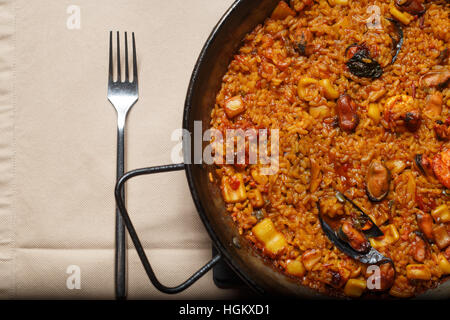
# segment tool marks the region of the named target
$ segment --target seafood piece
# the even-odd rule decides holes
[[[373,160],[369,166],[368,171],[366,177],[366,192],[370,200],[374,202],[378,202],[384,199],[387,195],[389,191],[390,179],[391,176],[389,171],[386,167],[381,161],[377,160]]]
[[[421,122],[421,115],[420,110],[415,100],[410,96],[402,94],[402,95],[393,96],[386,101],[385,108],[385,112],[384,117],[389,126],[392,131],[401,132],[408,131],[412,132],[416,131],[419,127]]]
[[[350,59],[346,63],[349,70],[352,74],[358,77],[370,78],[375,79],[381,77],[383,71],[379,63],[375,59],[371,58],[369,50],[363,45],[353,44],[346,49],[346,55],[351,54]]]
[[[434,173],[436,177],[446,188],[450,188],[450,149],[447,149],[435,155],[432,162],[432,168]]]
[[[359,118],[356,112],[357,108],[356,104],[347,94],[343,94],[338,98],[336,109],[338,117],[339,125],[342,130],[348,132],[352,132],[357,126],[359,122]]]

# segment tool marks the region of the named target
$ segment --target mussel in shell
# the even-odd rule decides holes
[[[346,49],[346,53],[351,52],[352,54],[350,58],[346,63],[349,70],[352,74],[358,77],[377,79],[383,74],[383,70],[379,63],[371,57],[368,48],[363,45],[353,44]]]
[[[340,228],[339,227],[338,235],[340,239],[348,243],[352,248],[358,252],[363,253],[367,252],[370,248],[370,244],[362,232],[355,228],[352,224],[348,222],[344,222]]]

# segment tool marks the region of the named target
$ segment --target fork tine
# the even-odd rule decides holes
[[[120,35],[118,31],[117,32],[117,81],[120,82],[121,82],[121,69],[120,65],[121,61],[120,60]]]
[[[128,82],[129,80],[129,72],[128,55],[128,49],[127,36],[127,32],[125,32],[125,81]]]
[[[138,82],[137,63],[136,52],[135,38],[134,31],[132,34],[133,56],[133,82],[136,83]]]
[[[112,40],[112,31],[110,31],[109,49],[109,70],[108,81],[111,82],[113,81],[113,57]]]

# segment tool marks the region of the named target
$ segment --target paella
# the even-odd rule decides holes
[[[215,168],[210,180],[219,185],[227,212],[232,218],[239,232],[270,265],[294,281],[328,295],[356,298],[370,296],[406,298],[415,296],[439,285],[450,273],[450,105],[448,45],[450,37],[450,4],[446,1],[400,0],[292,0],[279,2],[271,16],[246,35],[228,67],[211,113],[211,128],[219,131],[233,151],[238,139],[225,139],[230,130],[268,130],[267,136],[276,135],[277,141],[268,139],[265,143],[277,148],[276,170],[269,173],[263,171],[266,164],[248,158],[252,143],[244,138],[246,155],[243,162],[226,162],[222,144],[214,149]]]

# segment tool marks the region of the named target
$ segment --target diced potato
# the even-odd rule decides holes
[[[431,278],[431,273],[427,266],[423,264],[411,264],[406,267],[407,274],[407,278],[411,279],[424,280],[430,280]]]
[[[389,9],[390,13],[399,21],[403,23],[404,25],[408,25],[413,19],[414,17],[408,13],[407,12],[403,12],[399,10],[393,5],[391,5]]]
[[[375,124],[378,124],[381,118],[381,113],[378,104],[372,103],[368,105],[368,116],[373,120]]]
[[[298,259],[291,261],[288,262],[286,269],[287,273],[298,277],[302,277],[305,275],[306,271],[306,270],[302,262]]]
[[[235,96],[225,101],[224,109],[226,114],[228,118],[232,118],[243,112],[245,110],[244,103],[240,95],[239,96]]]
[[[222,179],[221,184],[222,194],[225,202],[230,203],[234,203],[241,202],[247,199],[247,195],[242,175],[239,172],[232,177],[224,176]]]
[[[282,233],[277,232],[270,241],[269,241],[265,244],[265,248],[271,253],[275,255],[279,253],[284,250],[284,249],[287,245],[287,242]]]
[[[329,79],[323,79],[319,81],[319,84],[324,90],[325,97],[328,99],[336,99],[339,97],[339,93],[334,87],[331,83]]]
[[[273,222],[269,218],[265,218],[260,222],[252,228],[252,232],[259,241],[263,243],[266,249],[271,253],[275,255],[282,251],[287,245],[287,243],[283,235],[275,229]]]
[[[441,224],[441,225],[434,227],[432,231],[433,235],[433,237],[437,245],[440,249],[444,249],[450,245],[450,236],[445,225]]]
[[[344,290],[344,292],[347,296],[355,298],[360,297],[363,293],[366,288],[366,281],[361,279],[349,279],[346,284]]]
[[[438,257],[438,263],[439,267],[444,275],[446,275],[450,274],[450,263],[442,253],[440,253]]]
[[[267,184],[268,182],[268,178],[266,175],[262,175],[258,169],[252,169],[251,172],[251,174],[253,178],[258,184],[263,185]]]
[[[271,16],[272,19],[279,20],[283,20],[289,16],[295,16],[296,12],[290,8],[288,4],[286,2],[282,1],[280,1],[280,2],[274,10]]]
[[[370,241],[371,245],[376,249],[391,244],[395,243],[399,238],[399,234],[395,226],[396,225],[391,224],[385,227],[381,227],[381,229],[384,234],[383,236],[376,238],[371,238]]]
[[[252,231],[258,240],[264,243],[268,242],[275,234],[277,231],[273,223],[270,218],[265,218],[256,225],[253,227]]]
[[[432,211],[431,214],[436,222],[441,223],[446,223],[450,221],[450,212],[448,206],[445,204],[443,204],[439,206]]]
[[[310,269],[311,271],[315,264],[317,264],[321,259],[321,252],[317,250],[313,249],[306,251],[302,256],[302,260],[304,267],[309,271]]]
[[[249,191],[248,190],[247,196],[250,201],[251,205],[252,203],[253,208],[260,208],[264,206],[264,200],[261,193],[258,189],[253,189]]]
[[[327,107],[329,106],[322,105],[324,106],[310,107],[309,109],[309,113],[313,118],[317,119],[321,119],[327,117],[330,113],[330,109]]]

